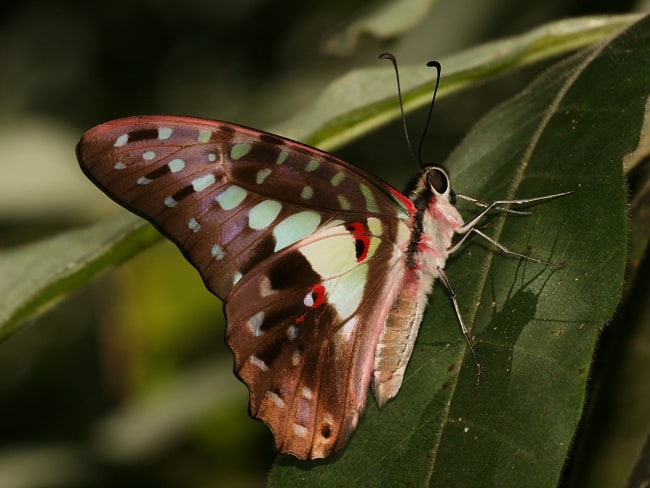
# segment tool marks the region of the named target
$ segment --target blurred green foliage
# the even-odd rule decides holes
[[[570,16],[629,12],[642,7],[631,2],[598,1],[494,2],[443,2],[433,5],[419,23],[391,39],[379,41],[364,35],[347,58],[323,54],[325,41],[354,19],[363,18],[379,4],[367,1],[275,2],[260,0],[228,3],[193,0],[181,3],[136,1],[119,4],[108,2],[6,2],[0,9],[0,93],[0,168],[4,169],[0,190],[0,252],[98,219],[117,209],[85,180],[74,163],[73,145],[85,129],[104,120],[139,113],[174,113],[217,118],[262,128],[289,118],[307,106],[331,81],[353,68],[377,66],[376,54],[391,49],[403,64],[423,63],[498,38],[522,33],[548,22]],[[164,242],[59,303],[0,345],[0,486],[56,487],[61,486],[262,486],[274,457],[269,429],[246,416],[247,392],[231,373],[231,356],[223,341],[223,320],[220,303],[204,289],[200,279],[171,244]],[[624,376],[648,369],[647,354],[638,351],[648,344],[646,306],[648,296],[646,242],[641,242],[635,286],[618,320],[629,327],[610,327],[601,340],[601,359],[594,371],[596,386],[589,424],[607,428],[589,430],[586,441],[577,440],[577,459],[569,459],[564,484],[592,487],[597,476],[605,487],[610,480],[623,482],[630,472],[613,463],[603,468],[603,459],[616,459],[615,450],[636,457],[637,444],[625,449],[625,435],[613,430],[628,405],[643,406],[634,390],[617,391],[612,388]],[[437,103],[427,159],[443,160],[481,115],[522,88],[545,67],[544,63],[515,71]],[[396,163],[407,159],[399,123],[392,123],[338,150],[337,154],[389,179]],[[631,182],[642,210],[645,177]],[[426,115],[420,110],[408,118],[416,134]],[[638,361],[633,368],[620,359],[626,356]],[[641,211],[638,228],[648,228]],[[602,469],[614,471],[610,478],[601,477]]]

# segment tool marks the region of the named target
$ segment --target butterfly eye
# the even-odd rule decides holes
[[[450,193],[452,194],[454,199],[455,195],[450,188],[449,182],[449,178],[445,171],[438,167],[431,167],[427,175],[427,180],[429,185],[433,192],[439,195],[442,195]]]

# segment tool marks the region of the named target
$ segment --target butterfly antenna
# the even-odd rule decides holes
[[[383,53],[379,55],[379,59],[385,59],[390,61],[393,65],[395,72],[397,87],[398,91],[399,103],[406,142],[408,147],[409,152],[414,161],[416,159],[412,147],[409,136],[405,115],[400,81],[399,72],[398,68],[397,61],[394,55],[390,53]],[[421,159],[416,160],[421,164]]]
[[[429,110],[426,120],[425,126],[423,131],[418,150],[418,160],[422,166],[422,151],[424,142],[430,123],[432,116],[433,109],[440,81],[441,75],[441,64],[437,61],[433,60],[426,63],[428,67],[435,67],[437,71],[436,83]]]

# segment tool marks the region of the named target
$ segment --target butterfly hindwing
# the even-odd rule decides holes
[[[372,374],[376,346],[404,276],[404,257],[409,243],[412,206],[406,198],[374,176],[331,155],[290,140],[233,124],[184,117],[148,116],[116,120],[89,130],[76,149],[83,171],[114,200],[152,222],[177,245],[199,271],[208,288],[224,300],[227,319],[227,341],[234,353],[236,374],[249,386],[251,414],[267,423],[274,432],[277,449],[304,458],[324,457],[344,446],[364,408]]]
[[[259,266],[243,278],[226,304],[228,323],[227,339],[235,355],[235,371],[251,389],[251,413],[271,426],[279,451],[292,453],[302,458],[323,457],[343,446],[364,408],[375,357],[375,348],[383,328],[376,326],[385,320],[386,306],[399,288],[403,267],[402,253],[388,235],[384,236],[381,221],[369,218],[370,222],[359,222],[336,225],[317,232]],[[247,301],[257,303],[254,311],[246,306]],[[322,256],[328,257],[320,262],[313,261]]]

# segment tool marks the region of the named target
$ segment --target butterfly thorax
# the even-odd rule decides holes
[[[412,232],[406,256],[406,271],[402,288],[388,314],[384,331],[375,351],[375,363],[373,377],[373,390],[378,403],[382,405],[395,396],[400,389],[406,367],[410,358],[425,308],[435,280],[440,274],[440,270],[444,268],[455,231],[463,225],[463,219],[454,205],[455,195],[450,187],[447,175],[442,168],[433,166],[424,169],[410,197],[415,209],[412,219]]]

